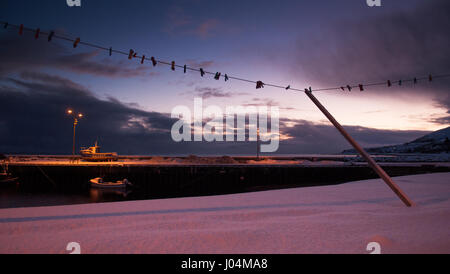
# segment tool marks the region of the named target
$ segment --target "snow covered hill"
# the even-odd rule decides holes
[[[399,145],[389,146],[374,148],[367,148],[366,151],[373,154],[402,153],[428,153],[426,154],[435,153],[450,153],[450,127],[439,130],[424,136],[415,140],[411,142]],[[352,149],[343,151],[344,154],[352,154],[357,153]]]

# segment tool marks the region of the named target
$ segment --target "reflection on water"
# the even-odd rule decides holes
[[[132,191],[131,189],[103,189],[91,188],[85,191],[74,193],[63,193],[50,190],[48,191],[36,191],[24,190],[21,188],[19,183],[14,183],[10,184],[4,184],[0,186],[0,208],[38,207],[39,206],[51,206],[75,204],[96,203],[107,202],[124,201],[132,199],[131,195]]]
[[[127,197],[132,191],[128,189],[123,189],[125,188],[115,190],[113,189],[104,189],[92,188],[89,190],[91,201],[102,201],[110,199],[115,199],[119,197],[127,198]]]

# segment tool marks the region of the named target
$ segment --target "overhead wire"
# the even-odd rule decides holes
[[[141,60],[141,64],[145,61],[151,61],[155,67],[158,64],[170,66],[174,70],[177,68],[181,68],[185,74],[187,70],[201,73],[202,78],[204,74],[215,76],[214,79],[218,80],[222,77],[224,77],[225,81],[232,80],[256,84],[257,88],[270,87],[301,92],[308,90],[314,92],[340,90],[347,90],[351,91],[354,88],[363,91],[365,87],[383,86],[388,85],[389,87],[393,84],[401,85],[405,83],[413,82],[415,85],[420,81],[427,80],[431,81],[434,79],[450,78],[450,73],[446,74],[430,75],[422,77],[407,78],[404,80],[379,82],[371,83],[361,83],[357,84],[313,89],[301,89],[293,87],[290,85],[282,85],[264,82],[260,80],[253,80],[235,76],[228,74],[222,74],[218,72],[213,72],[205,70],[202,68],[196,68],[185,65],[180,65],[173,61],[170,62],[157,59],[153,56],[149,58],[148,55],[138,55],[134,50],[130,50],[135,54],[131,57]],[[30,32],[34,32],[37,40],[39,36],[46,35],[49,39],[47,40],[58,39],[73,43],[74,48],[81,45],[109,52],[109,55],[116,54],[130,56],[130,52],[115,49],[112,47],[107,47],[93,43],[84,41],[79,38],[75,38],[75,39],[58,34],[53,31],[49,32],[42,31],[38,28],[34,29],[26,27],[23,24],[19,25],[12,24],[4,21],[0,21],[4,29],[10,28],[19,29],[19,34],[22,35],[24,31]]]

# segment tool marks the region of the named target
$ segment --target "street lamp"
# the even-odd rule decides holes
[[[75,156],[75,140],[76,126],[78,123],[78,119],[80,119],[84,117],[85,116],[81,113],[80,113],[76,115],[72,109],[68,109],[67,112],[67,114],[71,116],[74,120],[73,121],[73,143],[72,152],[72,156]]]

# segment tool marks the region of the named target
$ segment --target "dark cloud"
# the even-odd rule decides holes
[[[2,32],[0,36],[0,72],[0,76],[4,76],[16,72],[30,71],[45,68],[50,68],[64,70],[81,74],[88,74],[92,75],[112,78],[144,76],[151,75],[148,66],[140,66],[138,62],[131,62],[124,57],[122,61],[119,61],[115,58],[106,57],[108,52],[103,52],[98,50],[94,51],[73,53],[77,51],[68,51],[67,48],[56,40],[50,43],[45,39],[35,40],[30,33],[26,32],[23,36],[18,37],[10,32],[6,34]],[[103,59],[102,54],[106,55]]]
[[[175,121],[168,114],[144,111],[113,98],[101,100],[86,88],[66,78],[35,72],[25,74],[17,78],[9,78],[0,88],[0,151],[7,153],[71,154],[72,143],[72,119],[64,113],[69,108],[84,113],[86,117],[81,120],[77,128],[77,147],[91,145],[98,138],[105,151],[116,151],[122,154],[177,154],[181,155],[194,154],[255,154],[255,142],[216,142],[212,143],[202,142],[187,142],[177,143],[171,140],[170,130]],[[350,147],[332,126],[318,125],[303,121],[295,121],[283,119],[280,125],[281,133],[292,139],[281,141],[278,153],[282,154],[309,153],[336,153]],[[350,126],[346,129],[364,146],[373,146],[395,144],[413,140],[427,132],[413,131],[390,131]],[[286,127],[287,122],[296,123],[293,127]]]
[[[174,121],[168,115],[160,113],[143,111],[129,106],[113,99],[101,100],[94,96],[90,91],[67,79],[40,73],[28,74],[24,78],[8,80],[11,85],[3,85],[0,89],[0,109],[1,113],[0,122],[0,151],[11,153],[70,153],[71,133],[71,118],[64,114],[69,107],[86,115],[80,122],[78,128],[78,144],[91,145],[98,137],[105,149],[111,149],[123,153],[134,153],[138,154],[140,150],[149,152],[154,151],[161,153],[172,144],[170,136],[170,129]]]
[[[0,152],[11,154],[70,154],[72,146],[72,118],[64,113],[70,108],[85,115],[77,127],[77,147],[93,145],[97,137],[104,151],[115,151],[121,154],[161,154],[165,155],[212,154],[253,154],[255,143],[227,143],[187,142],[177,143],[172,140],[170,131],[176,120],[171,118],[169,114],[144,111],[139,109],[133,104],[128,104],[111,97],[104,100],[99,99],[90,91],[84,87],[68,79],[37,72],[28,72],[13,78],[4,79],[0,89]]]
[[[408,11],[399,11],[383,15],[379,15],[362,19],[348,19],[344,22],[338,22],[327,27],[323,27],[319,33],[314,33],[307,37],[303,37],[299,40],[296,55],[295,74],[311,80],[315,84],[330,86],[356,84],[366,81],[378,82],[390,79],[391,81],[405,79],[404,77],[424,76],[430,74],[450,73],[450,2],[445,0],[429,0]],[[450,79],[437,79],[430,84],[425,80],[414,88],[409,83],[407,87],[389,89],[372,87],[368,88],[372,93],[387,94],[406,93],[410,95],[425,93],[435,99],[438,105],[450,109]]]
[[[365,19],[361,21],[347,21],[332,25],[328,28],[324,28],[320,34],[299,41],[298,63],[309,78],[328,84],[345,83],[349,80],[386,79],[397,80],[404,76],[425,75],[431,73],[450,72],[450,37],[447,32],[450,27],[450,2],[443,0],[430,0],[408,13],[402,11]]]
[[[430,121],[437,124],[448,125],[450,124],[450,115],[447,116],[435,118],[431,118]],[[446,112],[448,113],[446,114],[450,114],[450,110]]]
[[[102,58],[99,52],[75,52],[55,42],[49,43],[44,39],[35,41],[29,34],[22,37],[1,35],[0,43],[0,152],[12,153],[70,154],[72,146],[72,121],[64,112],[70,107],[85,114],[85,119],[81,120],[77,129],[77,145],[91,145],[98,138],[105,151],[116,151],[122,154],[255,154],[256,144],[247,142],[195,143],[174,143],[170,135],[170,129],[175,121],[168,114],[144,111],[135,103],[125,103],[111,97],[101,100],[83,85],[67,78],[44,73],[42,69],[62,69],[77,73],[108,77],[133,77],[147,73],[145,66],[134,67],[128,60],[118,62],[113,58]],[[411,26],[413,34],[430,26],[431,19],[425,18],[423,27],[411,22],[404,16],[400,23],[380,20],[380,30],[368,22],[368,40],[347,49],[358,36],[364,34],[365,28],[351,26],[347,35],[331,35],[335,42],[328,47],[328,41],[316,44],[317,50],[309,48],[310,56],[299,56],[300,63],[305,65],[304,70],[317,81],[334,83],[349,79],[348,74],[361,79],[377,79],[398,70],[398,75],[407,72],[415,73],[445,66],[448,62],[447,48],[440,48],[442,55],[429,57],[435,62],[427,63],[429,59],[424,58],[417,61],[419,65],[406,66],[407,60],[398,46],[381,43],[381,50],[372,56],[364,57],[365,50],[370,53],[378,48],[371,43],[376,43],[378,37],[398,25]],[[306,121],[281,120],[281,133],[291,138],[281,142],[279,153],[336,153],[350,147],[332,126],[314,124]],[[394,131],[348,126],[347,130],[364,146],[369,147],[402,143],[413,140],[427,133],[419,131]],[[448,36],[426,34],[417,49],[407,43],[409,54],[427,52],[438,44],[448,46]],[[244,93],[225,92],[221,89],[206,87],[198,87],[191,93],[207,98],[230,98]],[[254,98],[246,105],[279,105],[276,101],[266,98]],[[450,98],[442,86],[438,105],[450,106]],[[189,24],[190,20],[179,20],[177,28]],[[211,62],[196,62],[196,67],[207,67]],[[439,2],[444,8],[436,14],[442,16],[448,4]],[[327,66],[313,64],[318,60],[325,60]],[[367,70],[362,70],[363,63],[374,64]],[[397,60],[392,61],[392,54],[386,55],[392,49]],[[437,122],[449,122],[444,118],[435,118]],[[386,34],[388,42],[395,38]],[[445,18],[441,18],[442,24],[448,23]],[[288,128],[287,122],[296,124]],[[333,50],[340,54],[333,55]],[[437,29],[442,31],[440,24]],[[411,34],[411,39],[417,36]]]
[[[280,147],[279,153],[290,153],[290,151],[305,153],[338,153],[351,147],[348,143],[332,125],[315,124],[308,121],[302,120],[293,121],[284,118],[280,123],[280,131],[291,138],[283,143]],[[374,147],[397,144],[402,144],[413,140],[428,133],[427,131],[417,131],[407,130],[403,131],[395,130],[385,130],[375,129],[357,126],[344,126],[348,133],[364,147]],[[296,122],[294,126],[287,127],[288,123]]]
[[[95,60],[93,59],[101,54],[105,54],[104,52],[96,51],[91,52],[74,54],[59,57],[55,60],[54,65],[59,68],[68,70],[82,74],[88,74],[106,77],[116,78],[119,77],[132,77],[150,75],[155,75],[149,72],[149,68],[146,66],[135,66],[129,65],[129,61],[113,62],[105,58],[100,62],[93,61]]]

